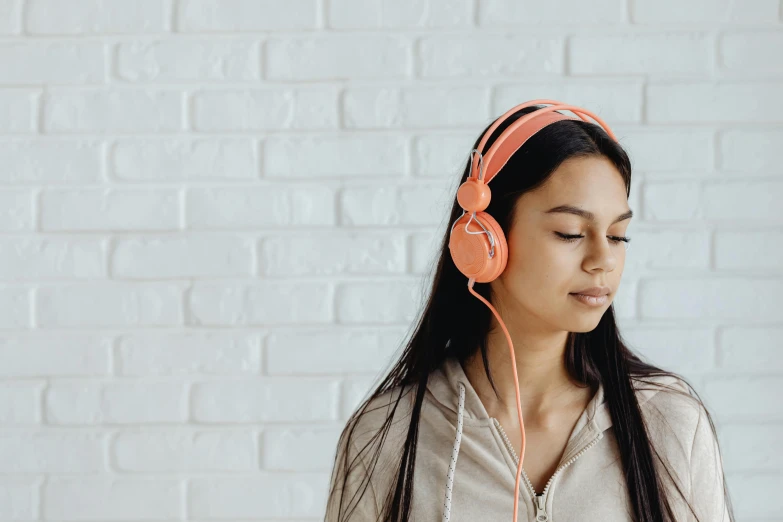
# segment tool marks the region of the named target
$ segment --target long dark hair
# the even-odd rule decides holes
[[[411,419],[400,455],[396,477],[390,491],[376,492],[382,500],[381,520],[385,522],[407,522],[412,504],[413,478],[420,415],[428,377],[447,358],[457,358],[461,363],[480,348],[488,380],[497,393],[489,366],[486,341],[493,315],[490,309],[466,290],[467,279],[454,265],[448,246],[451,225],[463,212],[456,200],[456,190],[470,172],[470,161],[466,158],[466,166],[455,187],[454,203],[440,247],[440,254],[425,306],[400,356],[385,378],[359,406],[349,419],[340,436],[338,447],[348,445],[359,418],[376,398],[392,390],[399,390],[397,404],[404,393],[414,393]],[[663,482],[654,465],[653,455],[663,461],[649,439],[632,380],[655,384],[644,379],[671,375],[686,384],[692,397],[703,407],[703,401],[687,380],[677,373],[666,371],[644,361],[627,347],[618,331],[612,304],[604,314],[596,328],[589,332],[568,332],[564,363],[570,375],[576,382],[589,386],[603,384],[629,492],[634,518],[638,522],[670,522],[675,517]],[[499,224],[507,237],[516,201],[521,195],[543,184],[562,162],[573,157],[600,156],[608,158],[622,175],[628,196],[631,186],[631,164],[627,152],[598,125],[580,120],[565,120],[548,125],[531,137],[508,161],[491,184],[492,198],[486,210]],[[357,455],[349,463],[348,452],[339,453],[343,461],[335,460],[329,497],[329,504],[337,501],[335,495],[346,488],[346,478],[360,460],[367,469],[374,469],[373,460]],[[522,116],[541,107],[528,107],[507,118],[489,137],[484,153],[505,128]],[[348,519],[357,500],[355,496],[344,503],[340,497],[338,522]],[[383,427],[373,438],[383,443],[396,407],[395,402]],[[475,283],[474,290],[492,303],[491,286],[487,283]],[[723,488],[732,522],[734,518],[724,475]],[[490,123],[476,140],[472,148],[477,148]],[[717,435],[712,418],[705,408],[712,432]],[[368,494],[365,484],[360,493]],[[673,481],[684,500],[681,488]],[[380,447],[373,457],[377,459]]]

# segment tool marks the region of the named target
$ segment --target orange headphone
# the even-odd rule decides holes
[[[513,346],[508,330],[494,307],[473,289],[474,282],[492,282],[503,272],[507,264],[508,250],[506,239],[500,225],[485,211],[491,200],[491,193],[488,184],[519,148],[533,135],[547,125],[566,119],[577,120],[556,110],[567,110],[579,116],[582,121],[590,122],[584,115],[589,116],[599,124],[616,143],[616,137],[609,127],[596,115],[582,108],[553,100],[537,99],[520,104],[507,111],[485,132],[477,148],[472,150],[470,156],[471,166],[468,178],[458,189],[457,200],[464,213],[453,223],[450,231],[449,248],[453,260],[458,270],[468,278],[468,290],[488,306],[498,320],[508,341],[516,390],[517,410],[521,435],[521,450],[516,477],[513,521],[517,522],[520,479],[525,451],[525,433],[522,415],[519,385]],[[550,105],[523,116],[506,128],[485,154],[481,152],[495,129],[506,119],[520,110],[535,105]],[[474,153],[478,153],[478,163],[474,159]]]

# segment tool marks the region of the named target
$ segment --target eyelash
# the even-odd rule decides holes
[[[582,238],[586,236],[580,235],[571,235],[554,232],[562,241],[569,243],[573,243],[577,238]],[[630,237],[622,236],[608,236],[614,244],[619,244],[620,242],[624,242],[629,243],[631,239]]]

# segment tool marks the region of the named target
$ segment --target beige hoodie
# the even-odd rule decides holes
[[[513,522],[513,499],[518,458],[496,419],[490,418],[457,359],[449,359],[430,375],[421,412],[414,475],[412,522],[442,522],[449,502],[446,498],[450,463],[455,462],[450,493],[449,522]],[[543,491],[535,491],[523,470],[519,493],[518,522],[632,522],[630,500],[603,386],[599,388],[574,426],[559,464]],[[637,396],[654,446],[669,464],[672,473],[702,522],[729,522],[728,509],[724,502],[722,461],[705,412],[694,398],[635,382]],[[355,493],[362,494],[351,521],[376,521],[396,474],[403,442],[407,432],[414,393],[409,393],[400,400],[368,488],[357,491],[367,473],[367,467],[352,468],[343,502],[349,503]],[[377,397],[357,426],[349,455],[349,462],[380,428],[400,390],[396,389]],[[656,468],[664,483],[674,493],[670,496],[677,521],[687,522],[695,520],[657,461]],[[341,485],[344,471],[341,465],[344,446],[339,446],[331,484]],[[325,522],[338,522],[337,511],[340,499],[339,491],[327,505]],[[676,386],[687,393],[685,383],[671,378],[657,377],[654,381]],[[377,441],[362,453],[362,463],[369,463],[377,448]]]

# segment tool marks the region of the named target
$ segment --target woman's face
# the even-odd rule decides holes
[[[562,163],[543,186],[521,196],[517,201],[514,219],[508,234],[508,264],[500,277],[491,284],[502,306],[524,312],[516,317],[531,319],[530,327],[537,326],[561,331],[584,332],[593,330],[612,302],[619,287],[626,254],[626,243],[616,238],[624,237],[630,222],[626,190],[621,175],[611,161],[601,156],[571,158]],[[572,293],[594,286],[607,286],[610,292],[602,305],[593,306],[582,303]],[[593,214],[592,219],[569,212],[550,210],[564,206],[571,206]],[[567,243],[559,234],[581,236]]]

